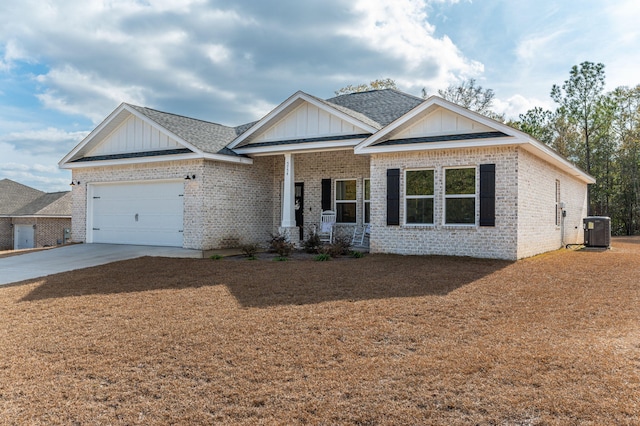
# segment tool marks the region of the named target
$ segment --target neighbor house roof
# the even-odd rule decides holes
[[[46,193],[12,213],[12,216],[66,216],[71,217],[72,205],[71,191]]]
[[[8,179],[2,179],[0,182],[0,216],[56,216],[71,217],[71,191],[62,192],[46,193]]]
[[[32,202],[44,194],[44,192],[8,179],[2,179],[0,182],[0,215],[6,216],[11,214],[15,211]]]

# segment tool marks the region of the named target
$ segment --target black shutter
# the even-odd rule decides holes
[[[480,169],[480,226],[495,226],[495,164],[481,164]]]
[[[331,179],[322,179],[321,184],[321,205],[322,211],[331,210],[332,203],[331,192]]]
[[[387,169],[387,225],[399,225],[400,223],[399,215],[400,211],[400,169]]]

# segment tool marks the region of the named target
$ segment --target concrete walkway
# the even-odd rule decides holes
[[[0,259],[0,285],[41,277],[53,274],[105,264],[117,261],[145,256],[166,257],[202,258],[202,251],[170,247],[140,246],[105,244],[76,244],[52,249],[21,254]]]

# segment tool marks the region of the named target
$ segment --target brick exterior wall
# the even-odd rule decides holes
[[[352,150],[337,151],[297,154],[293,155],[295,182],[304,182],[304,238],[306,239],[315,227],[319,228],[320,218],[322,210],[321,185],[322,179],[332,179],[331,199],[335,199],[335,179],[356,179],[357,224],[362,225],[364,212],[363,203],[364,188],[363,179],[370,177],[370,164],[368,156],[355,155]],[[273,194],[273,228],[276,232],[281,223],[282,190],[284,175],[284,155],[274,156]],[[354,224],[337,224],[336,229],[336,235],[352,236]],[[335,209],[335,205],[332,200],[332,208]]]
[[[363,155],[355,155],[351,150],[297,154],[293,155],[295,181],[304,183],[304,238],[320,221],[322,179],[332,178],[332,206],[335,210],[335,179],[355,179],[357,187],[357,226],[363,223],[364,179],[371,177],[371,228],[370,248],[372,253],[424,254],[467,256],[513,260],[560,248],[562,228],[555,225],[555,181],[560,180],[561,200],[566,204],[567,216],[564,222],[564,244],[582,242],[582,219],[586,214],[586,185],[569,175],[517,147],[503,147]],[[174,179],[183,179],[186,174],[196,174],[196,180],[185,181],[184,214],[184,247],[202,250],[237,246],[249,242],[264,244],[270,233],[276,233],[281,224],[282,186],[284,171],[284,155],[255,157],[252,165],[197,160],[77,169],[73,171],[73,178],[82,182],[73,188],[73,241],[86,241],[86,184],[97,182],[117,182]],[[443,225],[444,168],[476,166],[476,194],[479,194],[479,168],[481,164],[496,164],[495,227]],[[404,225],[404,170],[427,168],[435,169],[434,226]],[[386,226],[386,171],[391,168],[400,168],[400,226]],[[337,225],[337,234],[351,236],[355,225]],[[479,200],[476,196],[476,223],[479,223]]]
[[[266,157],[256,159],[253,165],[196,160],[100,167],[73,170],[73,178],[82,183],[73,187],[73,230],[72,241],[86,242],[87,184],[102,182],[121,182],[183,179],[187,174],[196,176],[196,180],[185,180],[183,248],[203,250],[235,246],[247,242],[264,242],[272,230],[273,174],[273,158]]]
[[[371,189],[372,193],[370,250],[374,253],[392,253],[417,255],[421,254],[468,256],[487,258],[515,259],[517,255],[517,180],[518,154],[515,147],[499,148],[445,150],[384,154],[372,154],[371,159]],[[444,168],[451,167],[476,166],[476,195],[479,191],[479,164],[496,164],[496,188],[496,220],[495,227],[463,226],[444,225],[443,213],[444,195]],[[405,169],[434,168],[434,226],[404,225],[405,210],[404,187]],[[386,171],[393,168],[400,168],[400,226],[386,226]],[[476,196],[476,223],[479,223],[479,202]]]
[[[8,250],[13,249],[13,229],[11,226],[11,218],[5,217],[0,217],[0,250]]]
[[[202,181],[203,211],[203,245],[204,249],[215,248],[236,247],[245,243],[256,243],[264,245],[273,231],[273,196],[274,157],[256,157],[252,165],[216,162],[206,162],[204,166],[204,177]]]
[[[23,225],[36,226],[34,234],[34,247],[36,248],[53,246],[64,243],[64,228],[71,228],[72,219],[70,218],[38,217],[14,217],[12,220],[13,225]],[[12,239],[11,248],[13,248],[13,236]]]
[[[564,230],[564,244],[583,242],[582,220],[587,214],[587,188],[585,184],[572,176],[545,162],[524,150],[519,151],[519,162],[518,185],[519,191],[518,218],[518,258],[527,257],[562,247],[562,233]],[[566,216],[564,220],[564,224],[556,225],[556,181],[560,182],[560,201],[565,203]]]
[[[201,183],[204,167],[204,160],[186,160],[161,163],[134,164],[128,165],[95,167],[84,169],[74,169],[72,178],[82,183],[72,188],[72,241],[79,242],[86,242],[87,186],[92,183],[113,182],[127,182],[175,179],[184,179],[187,174],[196,176],[196,180],[190,181],[185,181],[184,212],[184,235],[183,248],[202,249],[202,231],[203,192]]]

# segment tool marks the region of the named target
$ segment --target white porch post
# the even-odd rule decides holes
[[[296,227],[295,214],[295,172],[293,155],[290,153],[284,153],[284,176],[282,218],[281,223],[280,232],[288,236],[290,242],[298,244],[299,238],[298,228]]]

